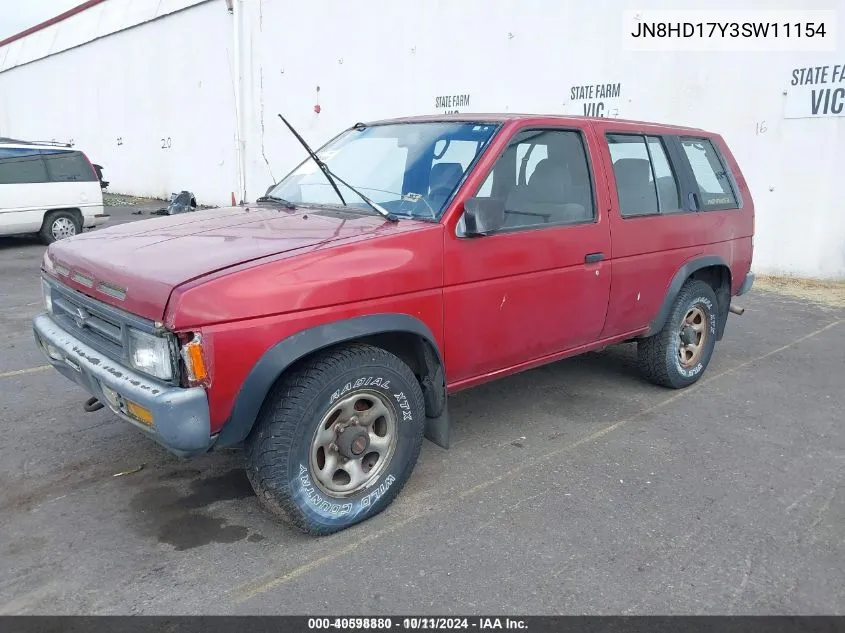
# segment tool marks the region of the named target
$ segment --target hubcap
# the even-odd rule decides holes
[[[334,497],[346,497],[354,494],[378,478],[391,459],[398,440],[397,420],[392,404],[382,394],[366,391],[356,393],[334,403],[322,420],[317,428],[312,441],[310,455],[310,471],[316,483],[325,493]]]
[[[73,222],[67,218],[61,217],[54,220],[51,227],[52,236],[57,240],[73,236],[76,234],[76,228]]]
[[[338,453],[343,457],[347,459],[354,459],[362,456],[369,445],[368,431],[358,426],[353,425],[344,429],[338,433],[336,444],[338,448]]]
[[[678,353],[680,362],[683,367],[690,367],[698,363],[702,354],[707,341],[708,332],[706,326],[707,321],[705,312],[699,306],[693,306],[686,314],[681,324],[679,331]]]

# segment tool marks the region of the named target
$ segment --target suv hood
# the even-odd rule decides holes
[[[422,228],[427,224],[411,220],[387,221],[378,215],[335,208],[300,208],[293,210],[267,205],[210,209],[116,225],[52,243],[45,255],[45,270],[76,290],[137,315],[153,320],[162,320],[171,291],[179,285],[216,271],[247,262],[300,249],[313,250],[331,242],[362,236],[384,235]]]

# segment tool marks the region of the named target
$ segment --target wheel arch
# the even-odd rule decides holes
[[[687,262],[675,273],[669,286],[660,309],[655,317],[651,322],[648,330],[644,336],[650,336],[660,331],[664,326],[674,303],[684,284],[688,279],[699,279],[709,284],[715,292],[718,302],[719,311],[717,326],[716,340],[721,340],[724,333],[730,302],[732,281],[730,268],[722,257],[712,255],[695,258]]]
[[[42,220],[42,229],[46,226],[48,219],[57,214],[63,212],[73,215],[79,222],[80,227],[84,227],[84,215],[79,207],[62,207],[60,208],[50,208],[45,210]]]
[[[339,345],[356,342],[374,345],[394,354],[409,366],[419,381],[424,395],[426,411],[426,438],[445,449],[449,446],[450,427],[446,403],[445,372],[442,356],[433,334],[426,324],[411,315],[394,313],[356,317],[313,327],[297,333],[271,346],[251,369],[238,392],[230,416],[222,428],[215,443],[216,447],[227,447],[239,444],[245,440],[254,426],[260,410],[273,387],[286,371],[318,353]]]

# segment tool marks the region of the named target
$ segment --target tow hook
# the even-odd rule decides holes
[[[744,308],[731,304],[729,307],[729,311],[734,314],[739,315],[743,315],[745,310]]]
[[[104,404],[95,397],[93,397],[85,402],[84,407],[85,412],[94,412],[103,408]]]

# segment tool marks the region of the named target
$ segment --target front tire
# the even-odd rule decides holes
[[[664,387],[678,389],[691,385],[699,379],[709,364],[715,347],[718,315],[718,302],[714,291],[711,286],[701,280],[688,280],[683,286],[661,331],[638,342],[638,362],[641,373],[649,381]]]
[[[352,344],[323,353],[281,378],[264,403],[255,426],[245,443],[247,475],[261,503],[276,515],[306,533],[320,535],[337,532],[378,514],[389,506],[408,480],[419,456],[424,431],[425,413],[422,391],[412,371],[395,355],[371,345]]]

